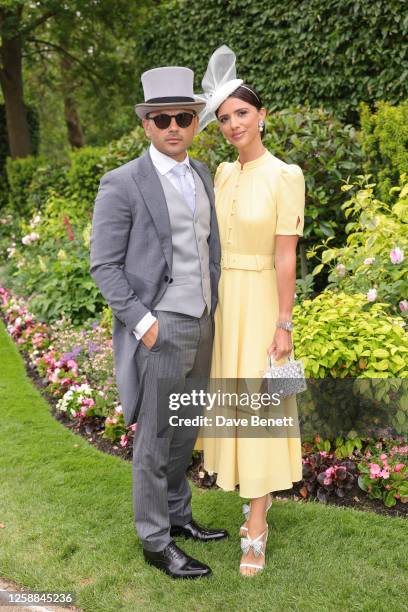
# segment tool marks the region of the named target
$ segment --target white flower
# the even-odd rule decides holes
[[[367,300],[370,302],[374,302],[377,298],[377,289],[375,288],[371,288],[367,293]]]
[[[364,264],[367,265],[371,265],[375,260],[375,258],[373,257],[369,257],[364,260]]]
[[[343,277],[346,275],[346,267],[342,264],[337,264],[336,267],[336,271],[337,269],[338,276]]]
[[[29,245],[31,241],[30,235],[27,235],[22,238],[22,243],[25,245]]]

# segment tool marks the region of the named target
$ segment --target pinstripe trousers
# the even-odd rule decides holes
[[[150,350],[140,341],[135,357],[140,375],[141,389],[139,399],[140,410],[134,438],[133,455],[133,502],[135,526],[144,548],[155,552],[163,550],[171,541],[169,532],[172,525],[186,525],[191,519],[191,492],[186,476],[186,472],[198,433],[198,427],[169,427],[164,435],[160,424],[158,438],[158,424],[169,417],[162,412],[167,408],[158,399],[159,379],[175,381],[171,392],[187,392],[194,379],[200,378],[204,379],[209,376],[213,337],[213,323],[206,310],[200,319],[182,314],[164,311],[153,311],[159,322],[159,330],[156,344]],[[192,416],[192,407],[184,407],[177,411],[177,416]]]

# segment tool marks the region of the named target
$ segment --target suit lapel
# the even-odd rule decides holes
[[[194,160],[190,158],[190,163],[194,169],[198,174],[203,182],[205,189],[209,199],[212,210],[214,207],[214,191],[212,179],[208,172],[203,172],[201,166]]]
[[[133,173],[133,177],[137,184],[154,223],[165,258],[170,270],[172,269],[172,238],[169,214],[164,192],[161,184],[148,152],[138,159],[139,163]]]

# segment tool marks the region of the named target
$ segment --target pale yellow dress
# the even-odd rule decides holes
[[[259,158],[242,166],[239,162],[219,164],[215,178],[216,208],[222,249],[221,274],[218,305],[215,315],[215,333],[211,372],[211,378],[258,378],[267,365],[267,349],[272,341],[278,316],[278,297],[275,270],[273,266],[275,235],[303,235],[305,190],[303,174],[299,166],[286,164],[267,151]],[[217,438],[202,437],[200,442],[204,452],[204,466],[207,471],[217,473],[217,484],[225,490],[233,490],[239,484],[240,496],[248,498],[260,497],[269,492],[291,488],[293,483],[301,479],[302,471],[300,438],[247,438],[239,437]],[[295,395],[283,400],[285,412],[297,415]]]

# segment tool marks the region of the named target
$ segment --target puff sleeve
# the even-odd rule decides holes
[[[303,235],[305,199],[305,184],[303,174],[301,169],[298,165],[291,164],[281,169],[277,197],[277,220],[275,234],[280,235]]]

